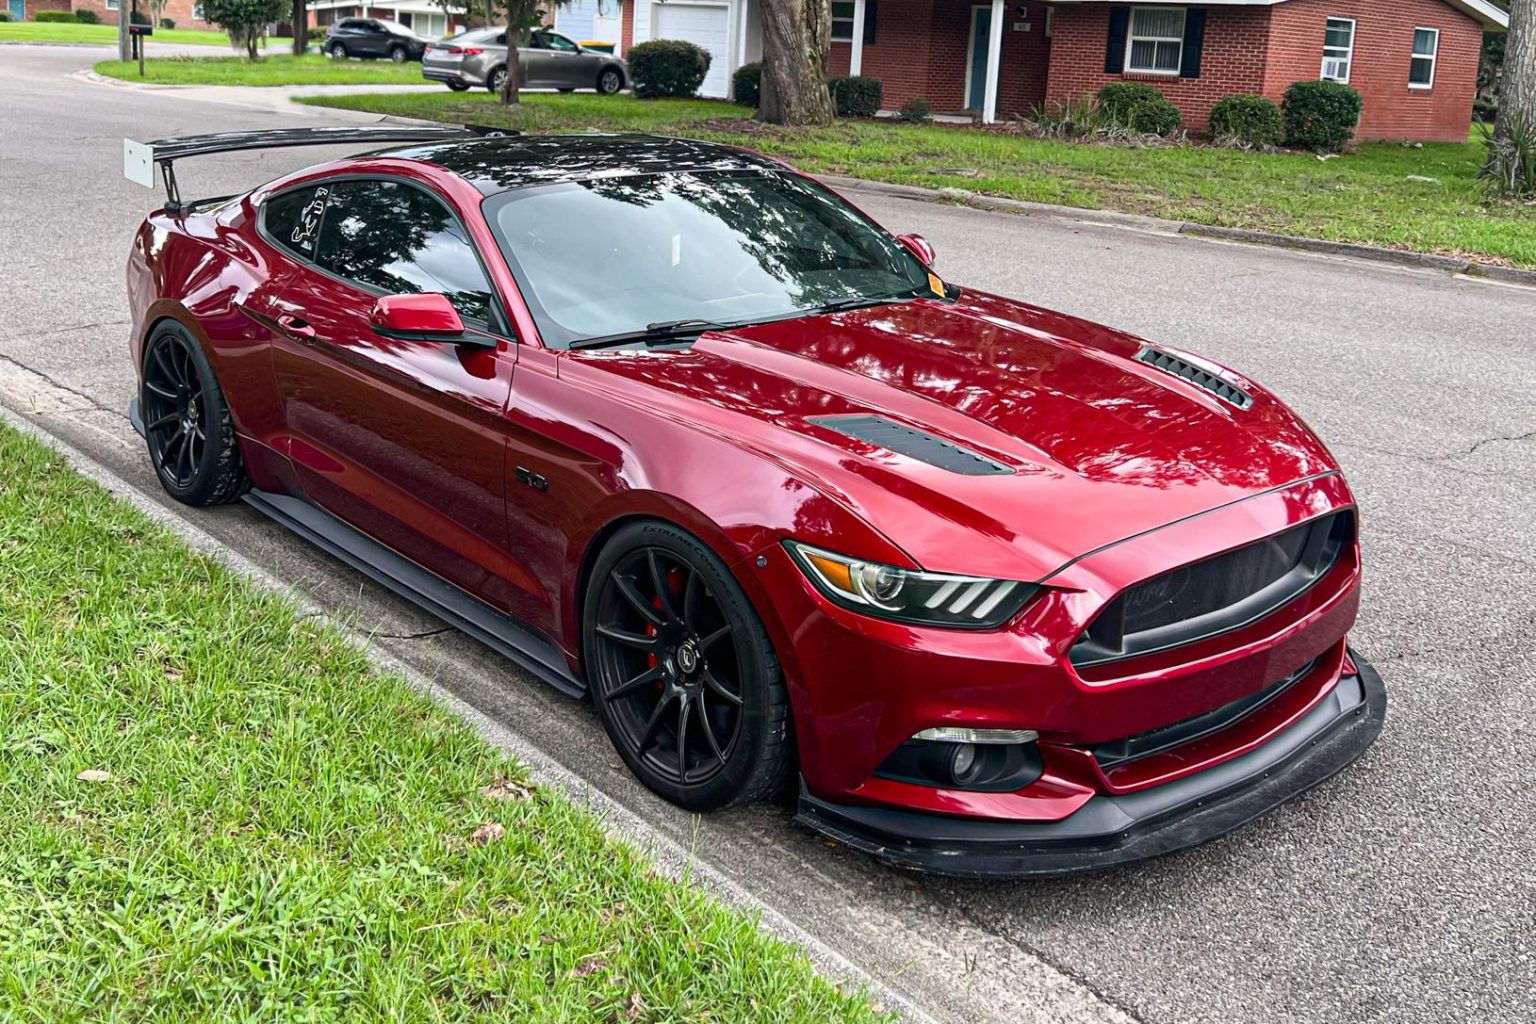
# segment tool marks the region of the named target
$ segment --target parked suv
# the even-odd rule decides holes
[[[589,88],[605,94],[617,93],[628,84],[627,64],[610,53],[586,49],[561,34],[541,29],[530,34],[529,46],[520,48],[523,88],[553,88],[563,92]],[[475,86],[484,86],[493,93],[501,91],[506,76],[507,42],[505,29],[485,28],[467,32],[430,44],[422,58],[424,78],[443,83],[456,92]]]
[[[408,60],[422,60],[429,41],[414,34],[410,29],[391,20],[371,18],[342,18],[328,27],[324,51],[334,58],[358,57],[363,58],[386,58],[400,64]]]

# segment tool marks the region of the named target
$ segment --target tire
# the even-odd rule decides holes
[[[180,323],[165,322],[155,328],[144,348],[140,390],[140,405],[151,463],[164,490],[179,502],[195,506],[211,506],[234,501],[249,487],[230,412],[213,370],[201,346]]]
[[[500,94],[507,74],[506,68],[504,66],[493,69],[488,76],[486,86],[489,92],[493,94]]]
[[[768,635],[745,593],[717,555],[695,537],[668,523],[647,520],[622,527],[605,545],[595,561],[584,601],[583,648],[587,679],[598,717],[626,765],[655,793],[690,811],[708,811],[762,799],[783,789],[793,761],[787,690]]]
[[[624,86],[624,76],[618,68],[610,66],[602,70],[597,78],[596,88],[597,92],[604,95],[612,95],[621,91]]]
[[[451,82],[446,84],[449,89],[454,92],[462,92],[468,90],[469,86],[468,84],[460,82]]]
[[[410,55],[404,46],[396,45],[390,47],[388,54],[390,60],[394,63],[403,63],[407,61]]]
[[[339,42],[335,42],[330,45],[327,52],[332,59],[344,59],[348,57],[347,49],[343,43]]]
[[[557,89],[557,92],[561,94],[567,94],[575,92],[575,87],[562,87]]]

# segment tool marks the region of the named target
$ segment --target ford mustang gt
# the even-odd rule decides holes
[[[797,788],[800,822],[897,865],[964,875],[1031,875],[1095,869],[1193,845],[1236,828],[1342,769],[1376,739],[1387,702],[1380,678],[1347,643],[1361,596],[1357,506],[1334,458],[1299,417],[1253,380],[1195,354],[945,280],[923,238],[892,235],[828,188],[782,163],[734,148],[640,135],[521,136],[472,128],[378,126],[223,134],[124,144],[128,177],[165,186],[169,200],[138,229],[126,270],[138,395],[130,411],[163,488],[192,506],[244,500],[567,693],[588,696],[619,755],[649,788],[687,809],[711,810]],[[368,144],[373,152],[308,167],[235,197],[182,201],[175,161],[230,150],[325,143]]]

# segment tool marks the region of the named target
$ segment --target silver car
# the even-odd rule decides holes
[[[626,63],[609,53],[586,49],[564,36],[549,30],[536,30],[530,34],[529,45],[520,49],[523,88],[552,88],[565,92],[588,88],[604,94],[616,94],[629,84]],[[456,92],[475,86],[484,86],[493,93],[501,91],[506,75],[507,41],[505,28],[485,28],[466,32],[428,45],[421,62],[425,79],[442,82]]]

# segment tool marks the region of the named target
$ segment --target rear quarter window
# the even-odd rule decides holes
[[[304,259],[314,260],[323,211],[329,192],[328,186],[313,186],[292,190],[269,198],[262,206],[261,224],[264,235],[276,245]]]

